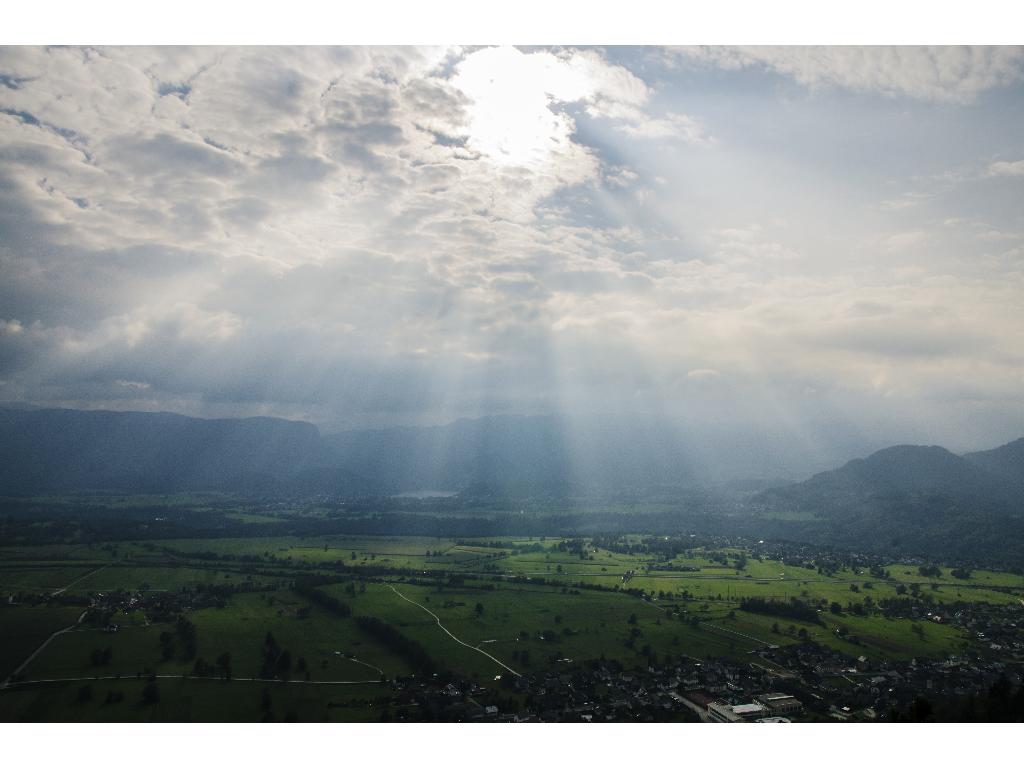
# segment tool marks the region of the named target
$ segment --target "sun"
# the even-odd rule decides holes
[[[552,106],[583,100],[593,91],[584,74],[562,59],[550,53],[525,54],[512,47],[482,49],[467,56],[459,65],[452,84],[469,98],[468,117],[468,145],[497,166],[537,167],[549,162],[554,155],[571,151],[571,136],[575,126],[571,116]]]

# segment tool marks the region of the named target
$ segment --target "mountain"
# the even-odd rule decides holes
[[[756,429],[728,431],[708,425],[676,425],[654,418],[615,416],[570,419],[557,416],[497,416],[459,420],[443,426],[360,430],[324,435],[312,424],[268,418],[206,420],[171,414],[0,407],[0,494],[32,494],[78,490],[115,490],[129,492],[167,492],[183,490],[219,490],[249,495],[366,497],[425,491],[443,491],[481,498],[596,496],[611,498],[678,498],[679,490],[713,487],[730,497],[741,496],[849,455],[864,444],[855,437],[832,438],[832,452],[820,449],[821,440],[801,444]]]
[[[1019,486],[1024,486],[1024,437],[995,449],[965,454],[964,459],[993,475],[997,475]]]
[[[666,430],[643,425],[569,423],[557,417],[494,416],[477,419],[462,419],[446,426],[358,431],[326,436],[325,441],[333,465],[342,466],[359,475],[376,477],[392,491],[427,489],[471,492],[475,495],[506,496],[555,496],[644,492],[655,488],[690,486],[701,480],[688,444]]]
[[[838,469],[817,474],[804,482],[764,492],[755,498],[756,502],[788,504],[799,510],[827,514],[843,509],[864,507],[880,500],[927,498],[945,496],[994,509],[1014,509],[1016,494],[1014,483],[1004,476],[991,472],[976,462],[954,454],[938,446],[898,445],[878,451],[863,459],[854,459]]]
[[[998,555],[1020,562],[1024,544],[1024,507],[1019,460],[1022,440],[1000,448],[960,457],[939,446],[895,446],[849,462],[837,469],[812,476],[809,480],[756,494],[750,502],[769,518],[797,518],[785,524],[785,535],[799,540],[870,551],[894,550],[950,558],[989,558]]]
[[[391,492],[430,489],[496,496],[671,496],[680,490],[712,486],[729,493],[757,490],[804,475],[810,469],[823,468],[865,449],[866,440],[829,425],[820,427],[818,437],[830,436],[828,448],[821,439],[798,443],[784,435],[757,429],[730,429],[708,424],[679,424],[655,417],[609,415],[585,418],[548,415],[540,416],[495,416],[459,420],[444,426],[363,430],[324,435],[329,465],[343,467],[357,476],[376,479]]]
[[[320,433],[312,424],[267,418],[205,420],[175,414],[68,410],[64,409],[0,410],[0,494],[25,494],[97,489],[113,489],[130,492],[168,492],[188,490],[244,491],[294,475],[318,464],[322,453]]]

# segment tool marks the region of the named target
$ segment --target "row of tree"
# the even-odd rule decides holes
[[[375,617],[367,616],[359,616],[356,620],[357,626],[362,630],[393,652],[403,657],[417,674],[428,675],[438,671],[435,662],[423,646],[416,641],[406,636],[393,626]]]
[[[748,597],[740,600],[740,609],[748,612],[782,617],[812,623],[823,624],[816,609],[806,602],[794,597],[787,601],[768,599],[757,597]]]

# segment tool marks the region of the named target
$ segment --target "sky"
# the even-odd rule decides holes
[[[823,424],[849,425],[885,440],[986,448],[1024,434],[1024,48],[574,47],[31,48],[0,47],[0,400],[63,407],[174,411],[203,417],[270,415],[310,420],[326,430],[433,423],[489,414],[612,414],[776,431],[797,439]]]

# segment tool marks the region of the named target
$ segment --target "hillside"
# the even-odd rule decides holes
[[[964,455],[964,459],[992,474],[997,475],[1018,485],[1024,487],[1024,437],[1002,446],[989,450],[970,453]]]
[[[241,491],[296,474],[316,464],[321,454],[320,434],[314,425],[271,418],[204,420],[167,413],[146,413],[41,409],[37,410],[0,410],[0,494],[22,494],[97,489],[114,489],[132,492],[168,492],[184,490],[212,490]]]
[[[936,446],[895,446],[852,461],[839,468],[813,476],[809,480],[756,494],[751,500],[754,507],[769,518],[790,515],[803,516],[804,520],[785,524],[785,534],[796,539],[872,551],[895,550],[955,558],[1017,554],[1024,543],[1024,507],[1019,483],[1011,472],[991,470],[1011,468],[1016,442],[1000,448],[962,457]]]
[[[787,504],[800,511],[811,511],[821,515],[828,515],[840,510],[860,508],[882,500],[898,500],[923,499],[943,496],[993,510],[1010,511],[1015,508],[1015,488],[1013,482],[941,447],[901,445],[880,450],[863,459],[854,459],[838,469],[817,474],[806,481],[761,493],[754,501],[777,505]]]

